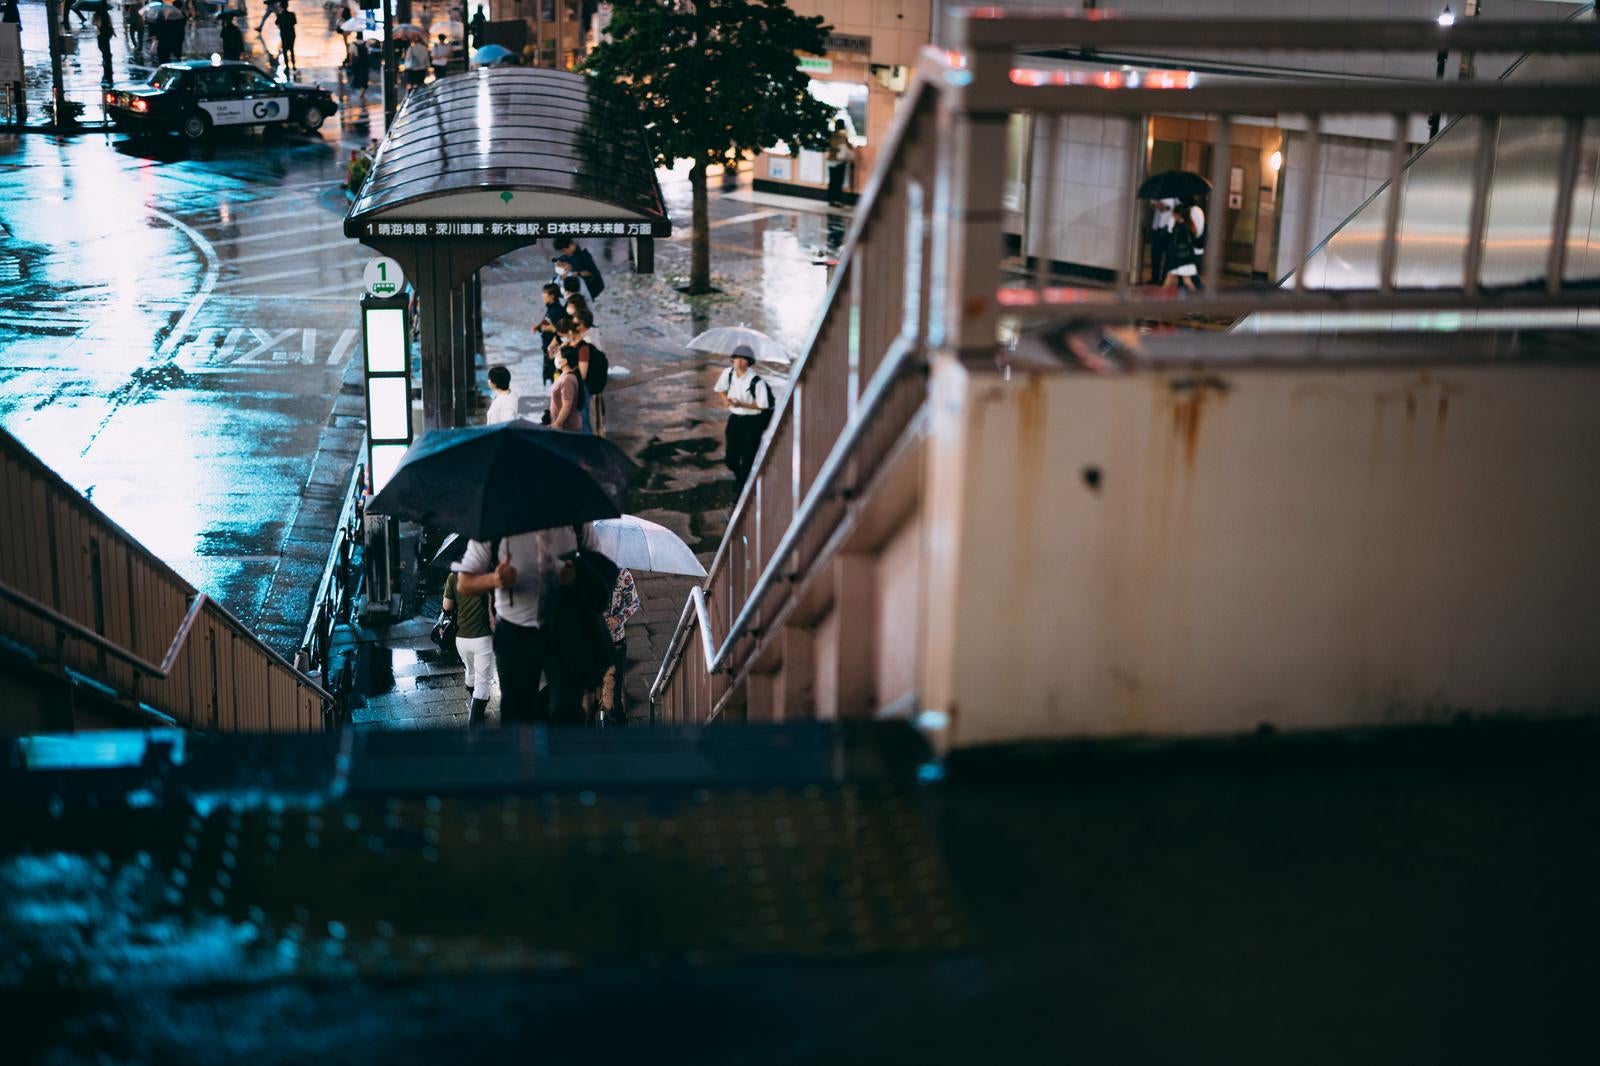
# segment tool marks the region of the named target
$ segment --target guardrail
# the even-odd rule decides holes
[[[196,730],[322,730],[333,697],[256,637],[225,608],[201,594],[79,494],[8,433],[0,435],[0,635],[35,653],[46,668],[87,677],[137,714],[152,709]]]
[[[313,608],[294,665],[302,671],[320,673],[323,688],[334,693],[335,707],[331,710],[335,718],[342,718],[348,680],[331,679],[329,671],[333,632],[338,625],[348,622],[362,577],[361,568],[356,565],[355,548],[361,542],[364,505],[365,464],[356,464],[333,542],[318,587]]]
[[[1018,69],[1019,53],[1053,46],[1311,50],[1320,51],[1600,54],[1600,27],[1590,22],[1522,24],[1292,20],[1009,17],[993,8],[956,16],[954,51],[926,50],[857,213],[811,339],[798,363],[708,574],[685,608],[650,693],[667,721],[713,720],[792,600],[791,590],[806,583],[877,466],[915,425],[927,391],[907,370],[925,365],[925,350],[993,367],[1000,325],[1071,319],[1147,320],[1273,308],[1290,311],[1531,306],[1570,309],[1592,304],[1592,286],[1570,282],[1563,267],[1584,119],[1600,111],[1595,86],[1396,81],[1193,84],[1185,78],[1159,87],[1133,87],[1117,78],[1079,80]],[[1323,117],[1368,112],[1394,119],[1397,143],[1388,160],[1392,179],[1409,161],[1405,117],[1436,112],[1480,123],[1461,260],[1454,284],[1428,289],[1404,288],[1396,281],[1399,211],[1389,210],[1375,254],[1380,267],[1370,288],[1315,289],[1302,280],[1282,289],[1220,290],[1221,254],[1205,256],[1200,293],[1164,293],[1135,286],[1140,215],[1132,192],[1145,173],[1148,117],[1153,114],[1213,117],[1217,132],[1210,177],[1212,188],[1227,188],[1229,131],[1239,122],[1290,112],[1299,118],[1307,145],[1295,164],[1308,190],[1322,179]],[[1045,116],[1057,134],[1068,115],[1094,114],[1123,125],[1127,189],[1110,217],[1126,254],[1110,289],[1054,286],[1044,259],[1020,287],[1003,279],[1004,171],[1009,121],[1018,112]],[[1563,120],[1555,202],[1539,284],[1496,289],[1484,283],[1484,247],[1501,116],[1546,116]],[[1227,198],[1215,197],[1207,230],[1228,233]],[[1297,263],[1313,248],[1309,223],[1293,232]],[[1041,168],[1044,187],[1055,187],[1058,160],[1052,150]],[[1058,197],[1051,195],[1038,222],[1049,228]]]

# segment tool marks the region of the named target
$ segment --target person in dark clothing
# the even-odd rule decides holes
[[[544,354],[542,378],[546,386],[553,382],[555,375],[551,343],[559,337],[559,328],[564,314],[563,307],[565,294],[561,288],[554,284],[545,284],[542,290],[543,305],[542,317],[535,322],[533,328],[539,336]]]
[[[371,55],[367,42],[362,37],[357,37],[352,44],[350,51],[349,66],[349,88],[360,93],[361,102],[365,103],[370,79]]]
[[[581,279],[591,301],[597,299],[603,291],[605,286],[599,267],[591,254],[577,244],[572,236],[558,236],[555,240],[555,248],[558,254],[570,260],[573,272]]]
[[[470,29],[473,48],[482,47],[487,21],[483,5],[479,4],[470,21]]]
[[[276,17],[276,24],[279,31],[282,54],[281,61],[286,69],[297,69],[297,61],[295,51],[297,16],[289,10],[287,0],[284,0]]]
[[[94,16],[97,44],[101,55],[103,68],[102,85],[110,85],[114,81],[111,45],[115,35],[109,10],[99,10]]]
[[[237,26],[234,14],[230,12],[225,12],[222,17],[222,23],[220,32],[221,44],[221,55],[224,60],[242,60],[244,53],[244,41],[242,30]]]
[[[26,105],[23,81],[18,81],[11,84],[13,94],[12,98],[16,108],[16,120],[20,122],[26,119]],[[17,24],[20,28],[21,20],[17,0],[5,0],[0,6],[0,22]]]

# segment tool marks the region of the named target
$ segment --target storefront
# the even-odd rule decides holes
[[[860,25],[838,24],[828,38],[826,55],[796,57],[800,69],[809,75],[811,95],[833,107],[835,117],[844,120],[857,156],[846,187],[854,198],[863,188],[876,163],[876,153],[891,126],[898,103],[909,84],[918,49],[928,42],[928,5],[908,2],[873,6],[875,16],[885,21]],[[765,152],[755,161],[754,186],[758,191],[769,191],[820,199],[826,197],[827,175],[825,152],[779,146]],[[789,5],[801,14],[821,14],[808,9],[819,5],[798,0]]]

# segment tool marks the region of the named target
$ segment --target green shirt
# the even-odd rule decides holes
[[[474,638],[491,636],[491,630],[487,596],[481,595],[464,599],[456,597],[457,575],[452,572],[447,579],[443,597],[456,601],[457,637]]]

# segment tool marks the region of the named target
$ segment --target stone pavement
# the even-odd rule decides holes
[[[596,328],[613,367],[607,393],[608,435],[645,468],[630,497],[630,512],[673,529],[709,565],[726,527],[734,499],[732,478],[722,465],[724,416],[711,387],[724,361],[688,351],[685,345],[697,333],[714,325],[745,324],[771,334],[796,354],[804,349],[827,286],[829,253],[842,240],[849,217],[809,201],[738,191],[711,194],[714,296],[687,297],[678,290],[688,281],[690,203],[686,174],[663,172],[663,191],[680,235],[657,244],[657,274],[635,276],[629,267],[626,241],[588,242],[605,275],[606,290],[596,304]],[[414,619],[364,638],[392,649],[393,685],[353,712],[356,724],[410,727],[464,724],[467,699],[459,661],[438,656],[426,636],[439,607],[436,574]],[[484,361],[479,385],[487,403],[487,366],[507,365],[524,415],[536,420],[548,401],[540,378],[541,356],[531,330],[549,273],[551,249],[541,245],[506,256],[484,270]],[[635,571],[643,610],[628,624],[626,688],[632,722],[648,715],[648,693],[695,579]],[[788,368],[764,366],[757,368],[782,396]]]

